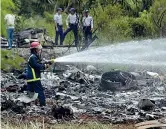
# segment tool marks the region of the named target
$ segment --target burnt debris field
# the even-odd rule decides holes
[[[27,122],[32,121],[36,121],[42,122],[43,118],[46,123],[52,124],[64,121],[82,122],[85,123],[91,121],[95,121],[103,123],[112,123],[116,124],[123,123],[136,123],[147,120],[152,120],[164,117],[166,114],[166,97],[165,90],[166,86],[165,75],[159,75],[161,74],[146,71],[140,72],[134,72],[112,71],[105,73],[101,71],[90,65],[83,69],[79,69],[74,66],[67,65],[63,67],[63,70],[54,73],[50,72],[42,72],[42,83],[45,91],[47,106],[42,107],[38,106],[38,100],[33,96],[28,96],[25,90],[26,84],[24,79],[18,79],[18,73],[1,73],[1,118],[2,120]]]

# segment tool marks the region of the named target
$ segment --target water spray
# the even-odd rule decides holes
[[[59,57],[56,59],[52,59],[53,62],[75,64],[91,64],[100,65],[104,64],[106,65],[102,67],[109,66],[113,66],[118,69],[124,66],[128,68],[134,68],[143,70],[147,70],[147,68],[153,69],[154,68],[160,69],[162,71],[166,71],[166,50],[165,52],[166,46],[166,40],[164,37],[163,39],[149,40],[136,41],[132,41],[124,43],[116,44],[111,45],[97,48],[91,49],[77,53],[72,54],[65,56]]]

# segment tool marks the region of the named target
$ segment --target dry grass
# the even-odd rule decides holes
[[[2,122],[1,124],[1,128],[4,129],[135,129],[134,125],[118,125],[106,124],[102,124],[95,122],[90,122],[86,124],[75,124],[71,123],[63,124],[51,124],[53,125],[48,124],[36,123],[29,122],[29,124],[11,124],[8,122]]]

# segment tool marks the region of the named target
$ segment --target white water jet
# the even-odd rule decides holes
[[[115,44],[107,46],[87,50],[82,52],[76,53],[62,57],[56,59],[56,62],[70,63],[89,64],[98,64],[96,65],[106,64],[110,66],[114,66],[115,68],[121,66],[126,66],[129,68],[137,66],[138,70],[139,68],[143,69],[148,67],[152,69],[155,68],[166,71],[166,40],[164,37],[163,39],[147,40],[137,41],[133,41],[117,44]]]

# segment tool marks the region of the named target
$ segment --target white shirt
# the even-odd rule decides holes
[[[57,24],[62,25],[63,24],[62,21],[62,15],[57,13],[54,15],[54,20]]]
[[[73,14],[69,14],[66,20],[66,23],[67,27],[70,22],[70,24],[74,24],[78,23],[78,18],[76,14],[72,15]]]
[[[9,14],[5,15],[5,18],[4,18],[6,22],[8,28],[14,28],[15,20],[15,16],[11,14]]]
[[[93,27],[93,18],[91,16],[85,17],[84,15],[83,20],[83,26],[91,26],[92,29]]]

